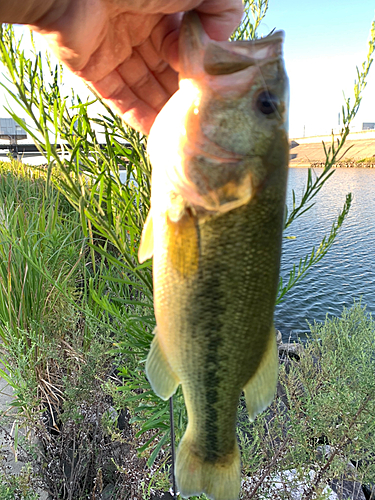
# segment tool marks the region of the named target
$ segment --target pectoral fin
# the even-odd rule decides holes
[[[268,345],[257,371],[248,382],[244,388],[246,403],[249,415],[250,421],[254,421],[256,415],[262,412],[272,402],[276,390],[278,374],[278,352],[274,327],[269,337]]]
[[[175,392],[179,384],[179,380],[173,372],[169,364],[167,359],[160,346],[157,333],[157,328],[155,328],[155,336],[152,342],[149,354],[148,355],[146,363],[146,375],[155,393],[164,400],[169,399]]]
[[[138,254],[138,259],[140,263],[142,263],[153,256],[154,246],[153,224],[153,220],[151,210],[150,211],[146,219],[142,233],[141,238]]]
[[[174,211],[170,209],[167,216],[168,234],[168,245],[169,257],[172,267],[179,272],[182,278],[188,278],[195,275],[198,269],[199,263],[199,231],[196,218],[187,210],[182,210],[177,219]]]

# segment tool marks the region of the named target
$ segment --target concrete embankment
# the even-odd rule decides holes
[[[332,142],[332,136],[316,136],[312,137],[291,139],[290,144],[290,167],[307,167],[313,164],[325,163],[325,155],[322,143],[323,141],[328,149]],[[371,130],[349,134],[339,157],[340,163],[347,164],[350,166],[354,163],[365,158],[369,158],[374,157],[373,162],[375,166],[375,131]],[[335,145],[337,145],[338,134],[335,137]],[[340,157],[345,153],[343,157]]]

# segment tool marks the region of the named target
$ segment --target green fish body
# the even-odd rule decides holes
[[[164,399],[169,398],[181,383],[188,414],[188,426],[177,453],[176,476],[180,494],[185,497],[202,493],[215,500],[237,500],[240,489],[240,457],[235,430],[239,397],[243,390],[251,420],[273,400],[277,381],[278,359],[273,317],[278,282],[289,152],[287,129],[288,85],[281,54],[283,34],[279,32],[262,40],[243,42],[212,42],[204,32],[197,15],[191,12],[185,15],[180,36],[180,89],[161,111],[151,131],[148,148],[153,168],[151,209],[143,232],[139,255],[141,262],[153,255],[154,303],[157,326],[146,366],[147,376],[155,393]]]

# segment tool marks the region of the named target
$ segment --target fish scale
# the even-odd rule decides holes
[[[151,207],[143,232],[139,254],[140,262],[153,256],[154,304],[157,326],[146,365],[146,373],[155,392],[164,399],[169,398],[181,383],[188,415],[188,426],[177,451],[176,478],[181,495],[185,497],[202,493],[215,500],[237,500],[240,489],[240,456],[235,431],[239,396],[244,392],[251,420],[270,403],[274,395],[277,381],[278,361],[273,315],[278,283],[289,149],[287,130],[287,81],[281,55],[282,34],[278,33],[257,42],[212,42],[203,31],[197,13],[185,13],[180,36],[180,89],[158,115],[149,138],[148,149],[153,167]],[[241,118],[233,119],[235,108]]]

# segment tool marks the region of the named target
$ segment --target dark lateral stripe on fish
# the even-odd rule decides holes
[[[217,376],[216,369],[211,370],[207,370],[205,378],[205,389],[207,408],[205,427],[205,442],[210,443],[210,447],[206,447],[206,454],[204,458],[206,461],[214,462],[220,457],[218,437],[219,432],[218,421],[218,412],[214,405],[219,401],[218,388],[220,378]],[[207,362],[213,362],[213,360],[217,358],[217,349],[215,353],[210,352],[207,356]],[[215,384],[215,387],[209,387],[210,384]],[[214,342],[210,341],[209,346],[214,344]]]
[[[201,271],[199,277],[204,285],[201,289],[198,302],[200,310],[196,317],[201,319],[199,326],[200,332],[206,332],[207,344],[206,346],[207,352],[204,358],[206,368],[202,389],[204,393],[206,401],[205,427],[204,432],[205,454],[204,461],[214,462],[221,456],[220,449],[220,445],[218,419],[219,415],[216,406],[220,398],[219,393],[220,382],[219,355],[219,350],[222,344],[223,340],[221,336],[221,331],[224,325],[220,317],[220,312],[217,305],[224,307],[225,301],[225,295],[221,288],[220,277],[223,270],[219,269],[217,264],[211,271],[210,276],[203,276]]]

